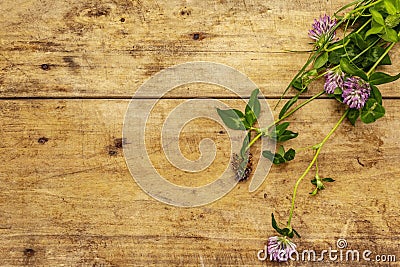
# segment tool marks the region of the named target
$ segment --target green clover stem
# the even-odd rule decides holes
[[[352,62],[357,59],[365,53],[369,51],[368,50],[375,46],[378,43],[379,39],[376,40],[370,45],[362,51],[357,55],[354,58],[350,59],[350,62]]]
[[[267,127],[262,129],[251,127],[250,130],[254,130],[258,133],[249,143],[246,148],[246,152],[263,134],[264,134],[272,127],[280,122],[290,116],[298,110],[309,103],[313,100],[324,94],[324,91],[322,91],[318,93],[300,104],[294,108],[289,112],[286,114],[281,118],[277,120],[273,123]]]
[[[326,52],[331,52],[338,49],[342,48],[350,42],[350,40],[347,40],[344,44],[340,45],[334,47],[329,49],[325,49]]]
[[[254,127],[250,127],[249,130],[253,130],[257,132],[258,134],[259,132],[260,134],[261,130],[262,129]]]
[[[346,42],[341,45],[339,45],[329,49],[325,49],[326,52],[331,52],[338,49],[345,47],[351,40],[349,38]],[[373,19],[370,19],[368,20],[359,28],[358,29],[356,32],[356,33],[360,33],[372,20]]]
[[[319,144],[315,154],[312,160],[304,172],[296,182],[293,192],[292,200],[287,225],[288,228],[291,229],[291,222],[295,206],[295,200],[297,192],[298,187],[300,183],[309,172],[314,164],[317,160],[319,154],[323,146],[326,142],[337,129],[346,117],[349,111],[349,109],[346,110],[346,111],[324,139]]]
[[[308,66],[316,59],[319,54],[323,49],[324,48],[319,48],[314,54],[310,55],[309,59],[307,61],[303,66],[301,69],[295,76],[289,84],[281,96],[278,102],[275,106],[275,109],[279,104],[281,100],[282,100],[284,96],[291,87],[297,78],[299,78],[305,71]]]
[[[384,0],[380,0],[373,2],[367,5],[359,7],[360,8],[356,8],[348,13],[349,15],[350,13],[350,15],[362,10],[368,9],[368,8],[373,6],[383,1]]]
[[[309,103],[313,100],[324,94],[324,91],[322,91],[318,93],[300,104],[294,108],[289,112],[286,114],[281,118],[277,120],[266,128],[258,129],[260,128],[251,127],[250,130],[253,130],[257,132],[258,133],[249,143],[246,148],[246,151],[264,134],[268,132],[269,129],[283,120],[290,116],[298,110]]]
[[[250,130],[254,130],[258,133],[249,143],[246,148],[246,151],[261,137],[267,133],[269,129],[285,119],[290,116],[298,110],[312,101],[325,93],[325,91],[322,91],[318,93],[300,104],[287,113],[281,118],[275,121],[272,124],[265,128],[260,129],[258,128],[251,127]]]
[[[356,7],[351,11],[347,13],[346,14],[343,18],[338,21],[336,25],[332,28],[332,31],[335,31],[340,25],[346,21],[348,21],[352,14],[356,13],[359,11],[364,10],[378,3],[383,1],[384,0],[379,0],[376,2],[372,3],[365,6],[362,6],[358,8]],[[353,5],[365,1],[355,1],[351,3],[350,3],[335,13],[335,17],[337,13],[348,7],[353,6]],[[367,26],[367,23],[366,23],[359,29],[358,29],[357,33]],[[370,22],[369,20],[368,22]],[[347,26],[346,27],[347,29]]]
[[[246,148],[246,152],[263,134],[263,132],[259,132],[255,138],[250,141]]]
[[[319,174],[319,170],[318,159],[315,160],[316,175],[318,178]]]
[[[383,54],[381,56],[375,63],[367,73],[367,76],[370,77],[370,76],[373,72],[375,69],[383,59],[393,47],[396,43],[391,43],[387,48]]]
[[[308,146],[306,147],[302,147],[295,149],[296,151],[296,153],[303,151],[308,150],[314,149],[314,146]]]
[[[365,1],[363,0],[356,0],[342,7],[334,13],[334,16],[337,17],[337,13],[338,13],[350,7],[360,3]]]
[[[298,105],[287,113],[281,118],[277,120],[271,125],[268,127],[266,128],[268,129],[277,124],[283,120],[290,116],[298,110],[312,101],[325,93],[325,91],[322,91],[318,93],[305,101]]]
[[[367,25],[368,27],[368,25],[372,20],[372,18],[371,18],[368,20],[360,27],[358,29],[356,32],[356,33],[360,33]]]

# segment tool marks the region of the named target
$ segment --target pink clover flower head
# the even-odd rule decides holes
[[[316,41],[317,47],[320,47],[324,45],[333,41],[336,36],[336,34],[333,30],[337,23],[336,19],[332,19],[327,15],[325,14],[324,16],[320,16],[319,20],[315,19],[314,18],[314,22],[312,25],[312,29],[308,32],[309,37]]]
[[[327,94],[333,94],[336,88],[339,88],[343,90],[345,73],[344,73],[339,69],[335,71],[329,70],[328,72],[325,76],[325,80],[324,89]]]
[[[342,94],[343,100],[343,102],[349,106],[350,108],[359,109],[363,108],[369,97],[371,92],[371,86],[366,82],[360,78],[355,76],[347,78],[343,85],[344,89]]]
[[[277,236],[273,236],[268,239],[268,253],[270,256],[270,260],[279,262],[288,261],[293,253],[296,253],[296,245],[292,242],[291,242],[289,238],[285,236],[281,237]]]

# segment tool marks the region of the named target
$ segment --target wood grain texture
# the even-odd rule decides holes
[[[210,61],[228,65],[247,75],[259,87],[271,106],[275,105],[282,91],[307,58],[308,53],[290,53],[286,50],[310,50],[307,32],[314,18],[325,13],[330,14],[348,1],[294,0],[290,1],[232,0],[205,1],[111,0],[58,1],[44,0],[3,0],[0,4],[0,266],[277,266],[281,264],[258,261],[256,253],[265,246],[267,237],[275,234],[270,225],[271,211],[283,223],[287,218],[292,188],[297,178],[312,159],[312,151],[301,151],[290,165],[272,168],[261,188],[252,194],[248,192],[249,181],[241,183],[222,199],[205,206],[194,208],[178,208],[156,201],[139,188],[129,172],[123,154],[124,143],[133,141],[122,139],[123,121],[130,99],[142,84],[160,70],[177,64],[195,61]],[[284,266],[399,266],[400,257],[399,228],[400,224],[399,181],[400,116],[399,82],[381,86],[387,115],[375,124],[353,127],[347,123],[343,124],[324,148],[320,156],[321,175],[333,177],[336,181],[315,197],[310,197],[312,175],[306,178],[300,188],[293,225],[303,236],[295,241],[300,249],[335,249],[337,238],[346,238],[350,249],[372,250],[371,258],[378,254],[397,255],[396,263],[358,262],[292,262]],[[204,119],[189,122],[180,134],[179,145],[185,157],[194,160],[200,156],[199,143],[204,138],[211,138],[217,146],[216,158],[210,167],[198,173],[183,172],[171,165],[162,150],[160,140],[161,126],[169,112],[188,98],[220,98],[231,106],[243,108],[245,103],[226,90],[213,86],[198,84],[174,89],[158,102],[151,114],[148,123],[147,149],[155,168],[170,181],[180,185],[197,186],[213,181],[229,163],[229,140],[222,126]],[[290,118],[294,130],[302,134],[287,145],[299,148],[314,145],[335,123],[343,110],[333,100],[319,99]],[[391,54],[394,65],[383,69],[393,74],[400,70],[400,48],[396,47]],[[258,160],[259,147],[254,147],[254,163]],[[318,83],[309,93],[318,92]],[[145,98],[136,101],[146,103],[151,100]]]
[[[274,212],[283,222],[287,215],[290,194],[295,180],[311,159],[312,152],[299,153],[293,164],[282,167],[273,167],[261,189],[251,194],[247,190],[248,182],[241,183],[227,196],[212,204],[196,208],[179,208],[166,205],[151,198],[138,187],[128,172],[123,156],[120,140],[123,118],[129,100],[2,100],[0,107],[1,168],[0,223],[0,266],[32,265],[39,266],[78,266],[187,265],[191,266],[250,265],[265,265],[257,260],[256,252],[264,247],[267,237],[274,234],[270,226],[270,213]],[[300,189],[294,225],[304,237],[296,241],[301,248],[319,250],[333,248],[338,237],[346,238],[351,249],[369,249],[375,253],[395,254],[400,250],[397,238],[399,234],[399,154],[394,152],[400,148],[398,127],[399,103],[395,100],[385,100],[387,117],[373,125],[361,125],[356,129],[345,122],[321,153],[320,163],[324,176],[332,176],[337,180],[316,197],[308,196],[313,186],[305,180]],[[290,144],[296,148],[314,144],[316,137],[328,132],[340,115],[341,110],[332,100],[318,100],[311,106],[307,106],[291,119],[294,129],[304,134]],[[181,134],[182,152],[190,157],[197,155],[198,136],[213,138],[221,152],[216,161],[221,165],[229,154],[226,145],[222,146],[225,134],[220,124],[207,127],[200,121],[188,126],[193,134]],[[160,126],[159,118],[182,100],[160,100],[148,125],[150,129]],[[153,141],[147,149],[155,161],[165,161],[163,153],[152,153],[162,149]],[[187,179],[177,169],[163,165],[176,180]],[[292,266],[326,266],[327,263],[313,263],[305,262]],[[197,180],[207,180],[212,173],[206,171],[198,174]],[[231,106],[244,106],[240,100],[227,100]],[[375,266],[374,263],[362,262],[362,266]],[[335,266],[348,266],[346,262],[340,262]],[[272,106],[277,101],[269,101]]]
[[[157,72],[167,67],[182,63],[194,61],[211,61],[229,65],[249,76],[267,97],[278,97],[294,75],[308,57],[308,53],[288,53],[287,50],[309,51],[311,47],[307,33],[314,18],[324,13],[332,14],[336,9],[348,2],[344,0],[337,1],[299,0],[282,2],[254,0],[234,1],[230,0],[212,1],[146,1],[116,0],[56,1],[47,0],[39,1],[28,0],[8,1],[0,3],[0,9],[4,19],[0,20],[0,97],[107,97],[128,98],[132,96],[139,86]],[[385,69],[393,74],[400,69],[399,50],[397,47],[391,54],[395,65]],[[400,83],[383,87],[386,97],[398,96],[397,91]],[[213,92],[203,92],[203,96],[222,97],[227,95],[217,95]],[[186,95],[186,97],[198,97],[195,95]]]

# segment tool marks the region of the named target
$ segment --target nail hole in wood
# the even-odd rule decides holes
[[[42,70],[46,70],[46,71],[50,69],[50,66],[47,64],[42,64],[41,67]]]
[[[23,252],[26,257],[30,257],[34,256],[34,255],[36,251],[34,249],[30,248],[25,248]]]
[[[38,143],[40,144],[44,144],[49,141],[49,139],[45,137],[41,137],[38,139]]]

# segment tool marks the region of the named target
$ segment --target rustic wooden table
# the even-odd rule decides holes
[[[299,153],[295,161],[287,166],[273,167],[260,189],[253,193],[248,192],[248,182],[242,183],[220,201],[196,208],[180,208],[161,203],[144,193],[131,177],[123,156],[122,126],[125,112],[132,96],[142,84],[160,70],[181,63],[195,61],[210,61],[226,64],[244,73],[257,84],[272,106],[307,57],[306,53],[289,53],[284,50],[310,50],[307,32],[313,19],[324,13],[330,14],[348,1],[295,0],[291,1],[232,0],[204,1],[110,0],[59,1],[43,0],[3,0],[0,4],[0,150],[0,266],[143,266],[152,265],[169,266],[280,265],[257,260],[257,253],[274,233],[270,225],[270,215],[273,211],[281,222],[287,218],[291,192],[295,181],[313,156],[311,152]],[[337,238],[346,238],[349,249],[372,250],[372,255],[397,255],[397,263],[357,262],[291,262],[289,266],[399,266],[400,256],[399,150],[400,82],[381,87],[387,114],[375,124],[353,127],[347,122],[340,127],[321,154],[320,163],[324,176],[332,176],[337,180],[315,198],[308,195],[312,188],[307,180],[301,185],[293,224],[303,237],[295,240],[300,249],[335,249]],[[205,137],[214,139],[218,147],[217,158],[211,167],[195,175],[179,171],[168,162],[160,149],[160,129],[165,114],[187,98],[220,98],[233,105],[244,106],[243,101],[214,86],[191,86],[174,90],[158,103],[149,122],[151,129],[148,136],[151,158],[168,179],[178,184],[196,186],[212,181],[215,174],[226,168],[229,158],[228,141],[221,125],[213,124],[207,127],[202,119],[188,124],[181,135],[181,149],[188,158],[195,159],[199,156],[198,143]],[[335,101],[322,97],[291,118],[292,126],[302,134],[290,143],[294,147],[312,145],[332,127],[342,112]],[[400,70],[399,47],[391,55],[395,64],[387,69],[390,74]]]

